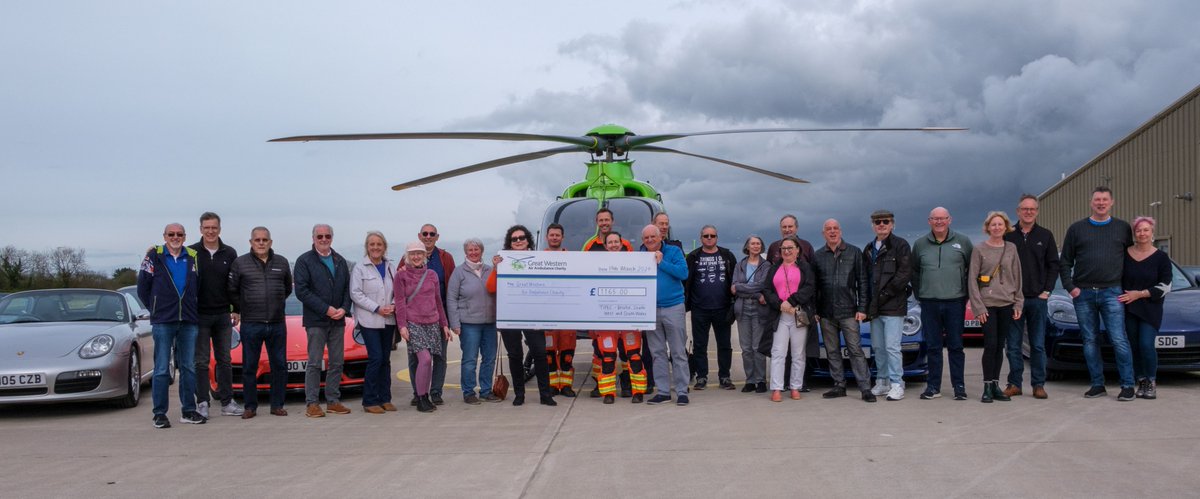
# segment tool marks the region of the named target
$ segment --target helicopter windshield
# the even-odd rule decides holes
[[[541,228],[541,235],[538,247],[544,250],[546,246],[545,239],[546,227],[551,223],[561,224],[564,228],[564,236],[563,247],[569,250],[580,250],[586,241],[596,234],[595,215],[600,206],[596,199],[584,198],[558,200],[548,207]],[[614,231],[618,232],[636,248],[640,245],[641,231],[652,219],[653,215],[663,210],[662,204],[655,199],[636,197],[624,197],[607,200],[607,206],[614,214]]]

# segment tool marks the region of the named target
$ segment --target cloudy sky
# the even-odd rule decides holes
[[[1200,83],[1200,3],[1187,1],[1115,2],[778,1],[584,2],[5,2],[0,8],[0,160],[4,245],[40,250],[62,245],[84,248],[94,269],[135,266],[141,250],[160,240],[163,224],[179,220],[198,237],[198,214],[209,209],[223,215],[225,240],[244,252],[252,225],[271,227],[277,252],[293,259],[309,247],[312,223],[332,223],[339,251],[358,258],[365,230],[382,229],[396,247],[413,238],[423,222],[434,222],[459,261],[464,237],[480,237],[492,250],[512,222],[537,226],[548,203],[583,172],[583,152],[514,165],[401,192],[390,191],[390,185],[500,156],[554,147],[536,142],[404,141],[266,143],[271,138],[304,134],[437,131],[500,131],[578,135],[601,123],[618,123],[640,134],[765,127],[970,127],[970,132],[934,134],[860,133],[752,134],[682,139],[662,145],[784,172],[814,182],[802,186],[692,158],[655,154],[635,155],[637,174],[661,189],[677,236],[689,244],[705,222],[720,227],[722,244],[736,248],[749,232],[775,239],[780,214],[799,214],[801,235],[816,242],[824,219],[839,218],[851,243],[865,243],[869,211],[885,206],[898,213],[898,231],[910,239],[928,229],[923,219],[936,204],[950,208],[957,228],[975,237],[985,211],[1012,208],[1021,192],[1040,193]]]

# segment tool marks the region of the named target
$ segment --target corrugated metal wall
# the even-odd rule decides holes
[[[1091,191],[1097,186],[1106,185],[1114,191],[1114,215],[1131,222],[1138,216],[1153,216],[1157,221],[1156,237],[1169,245],[1169,253],[1180,265],[1200,265],[1200,97],[1200,86],[1196,88],[1127,137],[1042,194],[1039,223],[1052,230],[1060,242],[1070,224],[1089,215]],[[1178,198],[1190,192],[1197,199],[1190,201]]]

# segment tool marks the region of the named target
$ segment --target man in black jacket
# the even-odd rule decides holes
[[[347,314],[350,309],[349,279],[349,268],[345,259],[332,249],[333,231],[328,224],[316,224],[312,230],[312,249],[297,258],[295,273],[295,290],[297,297],[303,304],[303,323],[307,336],[307,363],[305,373],[306,417],[324,417],[325,413],[320,409],[320,385],[323,359],[328,348],[328,362],[325,384],[325,394],[328,412],[336,414],[347,414],[352,411],[340,402],[340,384],[344,362],[344,340]]]
[[[732,251],[717,245],[718,238],[717,229],[711,225],[705,225],[701,230],[701,245],[686,256],[688,278],[685,284],[687,310],[691,310],[691,320],[693,340],[692,358],[696,377],[694,389],[705,390],[709,368],[707,353],[710,325],[716,337],[718,354],[718,375],[721,389],[731,390],[735,388],[731,380],[730,372],[732,360],[731,333],[733,296],[732,291],[732,277],[737,260]]]
[[[190,246],[197,254],[199,291],[198,296],[199,323],[194,360],[196,375],[197,412],[208,418],[211,387],[209,375],[210,350],[216,365],[213,375],[217,385],[215,396],[221,405],[221,416],[241,416],[244,410],[233,398],[232,388],[231,347],[232,328],[237,326],[239,320],[237,314],[232,313],[227,284],[231,266],[237,255],[237,251],[220,240],[221,218],[213,212],[206,212],[200,216],[201,241]]]
[[[238,257],[231,266],[228,288],[234,312],[240,314],[243,361],[243,420],[256,417],[258,364],[262,349],[266,345],[270,369],[270,413],[277,416],[287,416],[287,411],[283,408],[287,381],[285,300],[291,294],[293,282],[288,260],[271,250],[272,240],[268,228],[258,226],[251,231],[251,252]]]
[[[867,402],[876,402],[876,397],[870,389],[870,371],[861,345],[860,324],[866,317],[868,298],[868,280],[860,250],[842,241],[842,231],[838,220],[830,219],[824,222],[822,231],[826,244],[814,251],[813,268],[816,280],[817,308],[830,374],[834,381],[834,387],[823,394],[824,398],[846,397],[845,373],[840,340],[844,339],[851,366],[863,400]]]
[[[887,394],[887,400],[892,401],[900,400],[904,398],[903,361],[901,350],[902,329],[908,306],[907,302],[912,274],[911,249],[907,241],[893,234],[894,224],[894,214],[887,210],[876,210],[871,217],[875,238],[863,248],[864,266],[867,272],[869,287],[867,294],[869,298],[867,311],[877,371],[877,381],[871,393],[877,396]]]
[[[1003,393],[1009,397],[1021,395],[1024,367],[1022,349],[1023,334],[1027,329],[1030,347],[1030,374],[1034,397],[1040,399],[1048,398],[1044,388],[1046,377],[1045,329],[1048,312],[1047,301],[1059,276],[1060,266],[1059,257],[1054,235],[1047,229],[1036,223],[1039,206],[1036,196],[1024,193],[1018,203],[1018,229],[1005,235],[1003,239],[1016,245],[1021,266],[1024,307],[1020,318],[1013,321],[1013,326],[1007,333],[1006,352],[1010,368],[1007,386]]]

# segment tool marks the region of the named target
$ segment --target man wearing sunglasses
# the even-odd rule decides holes
[[[303,303],[303,325],[306,331],[308,356],[305,377],[306,416],[311,418],[324,417],[326,413],[319,407],[321,372],[327,367],[325,388],[326,408],[332,414],[347,414],[351,412],[340,400],[340,385],[344,362],[344,340],[347,314],[351,305],[349,289],[349,267],[344,257],[332,249],[333,231],[328,224],[316,224],[312,230],[312,248],[297,259],[294,274],[296,296]],[[322,366],[326,348],[328,352],[328,366]]]
[[[686,309],[690,310],[693,340],[692,361],[696,378],[694,388],[701,391],[706,388],[709,368],[707,351],[710,327],[716,336],[718,359],[718,376],[721,389],[731,390],[735,388],[731,380],[730,371],[732,360],[731,333],[733,296],[731,291],[732,277],[737,260],[732,251],[717,245],[718,239],[717,228],[706,224],[701,230],[701,245],[686,256],[688,278],[684,286],[686,293]]]
[[[907,312],[907,298],[910,292],[911,266],[911,250],[908,242],[894,234],[894,214],[888,210],[877,210],[870,215],[875,238],[863,248],[864,267],[867,273],[869,299],[866,316],[870,323],[871,338],[877,370],[876,382],[870,393],[876,396],[886,395],[889,401],[901,400],[904,396],[903,370],[901,348],[903,319]]]
[[[198,275],[195,249],[184,248],[185,232],[182,224],[172,223],[163,228],[164,245],[152,247],[145,255],[138,274],[137,287],[138,296],[150,309],[154,349],[154,370],[152,379],[153,423],[156,428],[169,428],[170,424],[166,414],[168,409],[170,377],[169,369],[172,348],[180,359],[193,360],[198,326]],[[182,413],[181,423],[204,424],[207,419],[196,412],[195,391],[196,385],[194,363],[184,361],[177,364],[180,372],[179,395]]]

